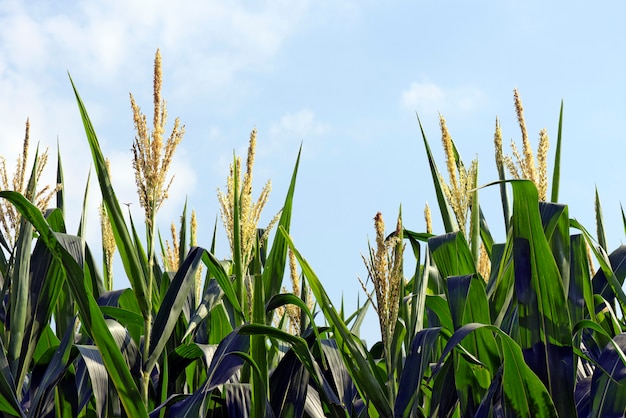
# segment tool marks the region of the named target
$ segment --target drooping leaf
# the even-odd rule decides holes
[[[241,354],[247,352],[249,348],[249,337],[240,333],[236,329],[223,339],[218,346],[212,359],[207,371],[207,378],[198,390],[195,391],[192,396],[188,397],[183,400],[172,405],[169,411],[170,416],[187,417],[198,416],[203,413],[206,406],[206,398],[215,388],[228,382],[242,366],[244,364],[244,360]]]
[[[626,351],[626,334],[620,334],[613,338],[615,344],[608,344],[603,350],[599,360],[601,367],[596,369],[593,374],[591,382],[590,396],[591,404],[591,417],[622,417],[626,412],[626,365],[624,361],[624,351]]]

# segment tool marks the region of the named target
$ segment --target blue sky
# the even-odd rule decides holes
[[[353,308],[361,291],[356,276],[367,276],[361,257],[374,237],[372,218],[381,210],[391,231],[400,204],[407,229],[424,231],[423,208],[436,202],[416,118],[418,112],[440,167],[445,161],[439,144],[438,113],[442,113],[465,161],[478,157],[480,184],[496,180],[492,147],[495,118],[500,117],[506,152],[511,139],[520,139],[513,106],[513,89],[518,87],[524,104],[529,134],[534,144],[544,126],[555,144],[560,103],[564,100],[564,116],[561,202],[570,204],[570,214],[593,231],[595,186],[599,189],[612,250],[624,237],[620,211],[623,134],[626,29],[622,21],[626,7],[619,3],[568,1],[381,2],[371,1],[188,1],[175,6],[167,1],[26,2],[7,0],[0,2],[0,153],[11,163],[20,151],[26,117],[31,117],[31,138],[54,151],[58,138],[66,172],[70,230],[75,230],[91,158],[66,72],[70,72],[90,113],[105,154],[111,159],[114,185],[121,201],[129,202],[140,220],[129,151],[134,137],[129,91],[150,117],[153,55],[158,47],[162,50],[165,95],[171,122],[177,115],[186,126],[186,135],[175,156],[171,194],[159,216],[162,230],[179,217],[186,196],[199,217],[199,245],[209,246],[212,228],[219,211],[215,189],[223,188],[233,150],[244,156],[251,128],[258,128],[258,152],[254,182],[258,193],[268,178],[274,187],[261,224],[267,223],[281,207],[300,144],[303,152],[295,198],[291,236],[336,301],[344,296],[347,309]],[[504,240],[497,189],[482,190],[480,199],[492,228]],[[99,247],[98,188],[91,184],[88,242]],[[372,342],[376,337],[376,322],[372,313],[362,335]],[[217,257],[227,257],[229,251],[220,222]],[[116,287],[128,286],[121,271],[116,276]],[[444,232],[435,215],[435,231]]]

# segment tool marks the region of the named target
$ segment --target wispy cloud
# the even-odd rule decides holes
[[[419,115],[429,115],[436,114],[437,112],[446,114],[460,112],[467,112],[475,110],[483,104],[485,99],[485,95],[479,88],[469,85],[451,88],[445,88],[437,84],[430,81],[423,81],[421,82],[412,82],[406,90],[401,93],[401,102],[402,106],[410,110],[417,111]]]
[[[270,137],[270,145],[264,153],[274,153],[279,152],[292,159],[294,150],[296,150],[300,143],[304,143],[309,157],[315,155],[320,147],[319,141],[330,132],[331,128],[329,124],[319,121],[315,114],[312,110],[306,108],[295,112],[283,115],[280,120],[271,124],[269,135]]]
[[[174,5],[166,0],[99,0],[79,3],[6,0],[0,3],[0,124],[3,128],[0,153],[10,161],[20,152],[26,118],[31,119],[31,141],[49,148],[51,155],[46,183],[54,182],[56,141],[59,137],[65,173],[68,229],[75,232],[80,217],[87,174],[91,165],[90,153],[67,75],[70,71],[91,116],[105,155],[111,159],[113,183],[120,202],[129,202],[136,222],[142,222],[138,207],[129,149],[134,135],[127,91],[132,90],[140,104],[150,115],[152,66],[155,49],[160,48],[164,59],[164,93],[173,117],[178,115],[176,103],[203,102],[207,96],[243,101],[248,93],[245,78],[260,71],[271,71],[273,59],[309,12],[313,2],[308,0],[249,3],[242,1],[229,2],[193,0]],[[196,166],[198,156],[185,150],[186,137],[174,158],[172,171],[175,175],[170,194],[160,214],[164,226],[178,217],[185,197],[194,192],[199,174],[193,170],[206,170],[206,166]],[[97,207],[101,201],[93,173],[88,205],[88,240],[97,245],[99,234]],[[306,123],[306,117],[297,121],[287,119],[284,129]],[[223,136],[217,131],[210,131],[209,139]],[[186,124],[185,114],[180,114],[182,122]]]

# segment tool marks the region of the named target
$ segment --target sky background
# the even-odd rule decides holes
[[[545,1],[308,1],[187,1],[183,2],[123,0],[71,2],[1,0],[0,5],[0,150],[11,170],[21,149],[26,118],[31,121],[31,141],[54,152],[59,141],[65,172],[69,231],[76,231],[91,157],[68,77],[70,72],[92,119],[104,153],[111,161],[112,181],[120,202],[130,202],[136,220],[143,219],[137,200],[130,150],[134,136],[129,91],[151,119],[153,62],[157,47],[163,55],[164,93],[170,117],[169,129],[177,115],[187,131],[176,153],[171,171],[175,176],[169,199],[159,213],[159,225],[165,234],[181,214],[185,198],[198,215],[200,245],[208,248],[219,209],[215,189],[224,188],[233,151],[245,157],[250,130],[258,128],[254,197],[269,178],[273,189],[260,224],[265,226],[282,205],[300,144],[302,155],[294,203],[291,236],[337,303],[343,298],[349,312],[364,295],[356,278],[367,276],[361,257],[374,239],[373,216],[381,210],[391,232],[401,204],[405,228],[424,232],[423,208],[427,201],[433,210],[435,232],[443,232],[416,114],[421,120],[440,168],[445,166],[437,117],[441,113],[464,160],[479,159],[479,183],[485,184],[497,179],[494,162],[493,137],[496,116],[500,118],[506,154],[511,139],[521,142],[513,104],[513,88],[520,89],[529,135],[535,147],[540,129],[545,127],[555,145],[560,104],[564,101],[563,143],[560,202],[570,204],[570,215],[594,231],[594,192],[598,186],[611,250],[623,242],[621,215],[626,77],[624,53],[626,44],[625,5],[619,2]],[[480,191],[481,204],[498,242],[504,240],[498,190],[492,187]],[[92,179],[87,243],[99,249],[99,189]],[[361,335],[371,343],[378,338],[377,321],[371,312]],[[229,258],[229,248],[219,219],[217,257]],[[122,268],[116,271],[115,288],[128,287]],[[51,158],[47,173],[51,180],[57,158]],[[554,147],[549,156],[551,174]]]

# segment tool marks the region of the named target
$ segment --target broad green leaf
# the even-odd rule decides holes
[[[106,368],[104,365],[102,357],[96,346],[88,345],[76,345],[76,347],[79,351],[89,376],[91,389],[92,389],[96,406],[96,412],[98,417],[102,417],[105,411],[105,406],[108,389],[108,377]]]
[[[499,366],[497,346],[493,334],[488,330],[478,329],[465,339],[461,344],[465,351],[480,360],[481,364],[475,364],[466,360],[460,353],[455,353],[454,357],[455,367],[455,381],[460,403],[461,414],[466,416],[475,414]],[[456,329],[468,323],[476,323],[491,324],[487,299],[484,288],[484,282],[480,279],[468,275],[449,277],[447,281],[448,289],[448,301]]]
[[[270,400],[274,415],[277,417],[297,417],[302,416],[305,404],[309,382],[309,374],[307,370],[297,357],[293,350],[289,350],[281,360],[271,376],[269,382]]]
[[[28,302],[30,286],[31,247],[33,230],[32,226],[24,218],[20,222],[19,234],[16,244],[16,253],[14,261],[11,280],[10,299],[10,311],[11,325],[9,331],[9,341],[7,355],[11,372],[16,377],[18,395],[21,391],[28,365],[23,364],[21,357],[22,350],[27,324],[31,318],[31,314],[28,310]]]
[[[471,252],[466,240],[460,232],[454,232],[443,235],[430,238],[428,243],[432,259],[444,281],[448,276],[456,276],[476,273],[476,269]]]
[[[43,243],[38,241],[33,252],[31,264],[29,296],[26,306],[28,314],[25,326],[25,333],[20,356],[20,368],[19,377],[23,380],[30,369],[32,358],[40,337],[44,329],[44,325],[49,323],[59,294],[63,287],[64,280],[61,267],[58,262],[54,261],[49,249]],[[78,260],[82,260],[82,244],[79,238],[57,233],[57,238],[63,247],[71,252],[73,257]],[[59,318],[60,322],[64,318]]]
[[[540,214],[546,237],[549,243],[553,256],[558,267],[566,297],[569,291],[570,271],[570,235],[569,231],[570,227],[569,221],[568,206],[559,204],[543,202],[539,202],[539,206]]]
[[[226,408],[229,417],[247,418],[255,415],[250,415],[251,407],[252,403],[251,398],[251,391],[250,384],[242,383],[228,383],[223,386]]]
[[[570,261],[570,279],[568,297],[568,302],[572,323],[576,324],[588,317],[592,318],[595,317],[590,271],[587,253],[587,245],[581,234],[571,235],[571,241],[570,248],[571,252]]]
[[[418,332],[411,344],[400,378],[399,388],[394,408],[394,413],[396,417],[410,417],[417,416],[419,397],[423,390],[421,387],[427,383],[424,379],[430,369],[429,367],[438,347],[440,328],[431,327]]]
[[[488,330],[497,334],[501,361],[503,367],[502,386],[506,416],[525,417],[557,417],[557,411],[550,395],[545,386],[527,365],[519,345],[510,337],[500,329],[491,325],[472,323],[463,326],[457,330],[448,341],[436,366],[435,373],[437,373],[440,367],[445,364],[445,360],[453,350],[457,348],[467,336],[479,329]]]
[[[204,321],[211,311],[220,301],[224,293],[222,289],[214,278],[206,281],[209,283],[205,287],[202,300],[191,318],[187,329],[184,334],[183,339],[187,338],[187,336],[194,332],[200,323]]]
[[[269,394],[268,357],[265,335],[250,335],[250,355],[254,363],[258,366],[260,373],[252,375],[251,383],[252,383],[252,405],[251,414],[256,417],[265,415],[266,403]],[[255,250],[256,254],[252,262],[253,266],[250,272],[253,289],[252,306],[252,322],[256,324],[266,325],[265,298],[265,291],[263,279],[261,273],[260,258],[260,244],[258,234],[257,235]]]
[[[621,286],[623,285],[626,274],[626,245],[621,245],[608,256],[609,265],[617,282]],[[613,289],[603,269],[599,269],[592,280],[594,294],[598,294],[608,301],[611,301],[615,298]]]
[[[515,276],[515,290],[518,303],[520,343],[526,361],[547,387],[560,415],[567,416],[575,413],[574,398],[574,363],[571,339],[571,328],[567,302],[562,280],[547,239],[543,230],[539,209],[537,190],[532,182],[525,180],[511,181],[514,197],[512,223],[512,235],[507,244],[512,245]],[[558,363],[562,367],[552,367]]]
[[[242,308],[236,292],[236,290],[222,265],[212,253],[205,251],[202,256],[202,260],[208,270],[211,277],[215,278],[224,293],[226,299],[234,309],[234,314],[237,318],[231,318],[231,325],[234,329],[236,323],[243,320]]]

